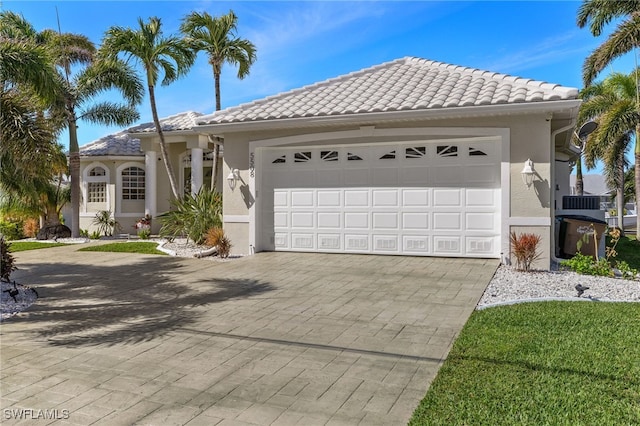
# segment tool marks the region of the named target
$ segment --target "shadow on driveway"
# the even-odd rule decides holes
[[[227,279],[215,277],[203,270],[191,271],[184,259],[106,253],[109,260],[106,264],[90,264],[62,260],[55,263],[19,263],[20,270],[15,273],[13,278],[22,283],[35,287],[39,294],[39,299],[28,311],[9,320],[13,323],[21,323],[38,337],[47,339],[50,345],[74,346],[141,342],[148,341],[167,334],[177,328],[192,325],[203,312],[200,308],[211,309],[211,305],[234,299],[246,298],[273,290],[274,286],[269,283],[250,279]],[[105,253],[93,254],[67,252],[71,257],[94,256],[98,261],[105,257]]]

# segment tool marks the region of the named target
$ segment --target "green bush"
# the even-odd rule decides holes
[[[18,268],[15,265],[15,260],[11,252],[11,244],[6,241],[5,237],[0,235],[0,269],[1,273],[0,278],[6,281],[9,281],[12,272]]]
[[[90,234],[89,238],[92,239],[100,239],[101,237],[101,235],[99,231],[94,231]]]
[[[116,229],[119,229],[120,227],[119,223],[111,216],[111,211],[105,210],[97,212],[92,223],[98,226],[98,232],[106,236],[112,236]]]
[[[160,236],[167,238],[171,240],[177,237],[184,236],[198,244],[202,244],[209,229],[216,227],[222,227],[222,194],[204,187],[194,196],[188,193],[182,199],[175,199],[171,201],[171,210],[158,216],[162,224],[160,231]]]
[[[139,229],[137,233],[140,238],[144,240],[146,240],[150,238],[151,232],[149,229]]]
[[[622,278],[632,280],[637,279],[639,271],[638,270],[631,267],[630,266],[626,261],[617,261],[616,264],[617,269],[619,270],[622,276]]]
[[[19,220],[9,220],[0,220],[0,234],[4,236],[7,240],[18,240],[24,238],[23,229],[23,222]]]
[[[602,258],[597,261],[594,260],[592,256],[582,254],[582,253],[578,253],[571,259],[562,261],[561,264],[567,267],[573,271],[585,275],[601,276],[610,277],[614,275],[614,274],[610,264],[606,259]]]
[[[80,229],[80,236],[85,238],[89,238],[89,231],[86,229]]]

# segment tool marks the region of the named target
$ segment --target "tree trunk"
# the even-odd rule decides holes
[[[69,147],[69,163],[71,182],[71,202],[72,210],[71,227],[72,237],[77,239],[80,235],[79,217],[80,203],[80,163],[79,146],[77,136],[77,129],[76,118],[71,112],[68,120],[69,134],[69,138],[70,142]]]
[[[582,159],[582,153],[577,157],[576,162],[576,181],[575,183],[576,195],[581,196],[583,196],[584,191],[583,190],[584,185],[583,182],[582,169],[581,165]]]
[[[624,151],[621,151],[621,157],[619,160],[617,167],[617,171],[618,177],[617,176],[616,194],[617,216],[618,224],[618,228],[620,228],[624,236],[624,209],[625,205],[624,198]]]
[[[214,86],[215,92],[215,110],[217,111],[221,110],[221,98],[220,81],[220,77],[221,73],[220,72],[216,70],[216,66],[214,64],[213,68],[214,78],[215,88]]]
[[[218,163],[219,149],[219,145],[218,143],[214,143],[213,160],[212,166],[211,189],[212,191],[216,190],[217,184],[217,178],[219,165]]]
[[[174,171],[170,161],[163,133],[159,120],[157,112],[154,89],[152,85],[148,85],[151,106],[154,124],[158,133],[160,140],[161,156],[167,172],[172,192],[175,198],[177,199],[181,198],[179,194],[178,186],[177,185]]]

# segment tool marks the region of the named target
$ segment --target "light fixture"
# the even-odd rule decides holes
[[[524,184],[529,188],[531,187],[535,175],[535,171],[534,169],[532,160],[528,159],[525,161],[523,171],[522,169],[521,174]]]
[[[227,178],[228,183],[231,190],[234,190],[236,186],[237,181],[240,179],[239,171],[237,168],[233,168]]]

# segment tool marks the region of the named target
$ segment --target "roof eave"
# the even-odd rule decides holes
[[[194,127],[194,131],[201,131],[222,136],[227,133],[233,133],[243,131],[257,131],[287,128],[298,128],[324,126],[333,126],[343,124],[359,124],[377,122],[394,122],[471,117],[505,115],[515,115],[524,113],[547,112],[553,112],[575,110],[572,114],[577,114],[577,110],[582,101],[578,99],[547,101],[511,104],[457,107],[444,108],[379,112],[359,113],[339,115],[288,118],[268,120],[201,124]]]

